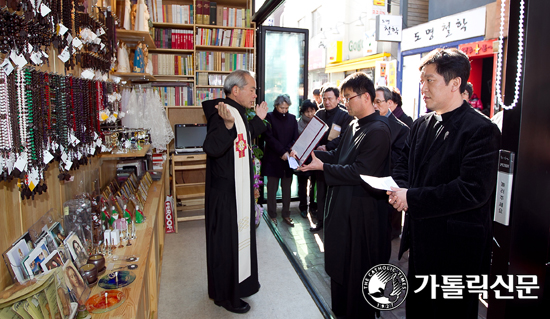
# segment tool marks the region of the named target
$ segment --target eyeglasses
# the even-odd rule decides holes
[[[388,100],[374,100],[374,104],[379,104],[383,102],[386,102]]]
[[[361,94],[356,94],[356,95],[349,98],[345,98],[345,96],[342,100],[342,102],[345,104],[349,103],[352,99],[357,97],[365,93],[359,93]]]

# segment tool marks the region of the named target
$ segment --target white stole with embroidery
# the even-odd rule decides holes
[[[240,114],[237,109],[227,104],[225,104],[235,119],[235,125],[237,132],[237,138],[235,139],[234,160],[235,187],[236,192],[238,239],[239,277],[239,284],[251,275],[250,235],[251,223],[250,219],[251,213],[251,208],[250,162],[248,147],[248,136],[245,125]]]

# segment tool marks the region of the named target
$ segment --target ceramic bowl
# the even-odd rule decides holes
[[[79,268],[79,271],[83,278],[87,280],[88,284],[88,286],[93,286],[97,283],[98,277],[98,272],[96,266],[93,264],[85,264]]]

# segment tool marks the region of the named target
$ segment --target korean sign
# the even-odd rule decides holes
[[[397,42],[401,41],[402,35],[402,16],[392,15],[384,15],[386,16],[376,15],[376,41],[390,41]]]
[[[419,25],[409,28],[403,30],[401,49],[403,51],[466,39],[479,36],[483,36],[485,32],[486,10],[485,6],[438,19]]]

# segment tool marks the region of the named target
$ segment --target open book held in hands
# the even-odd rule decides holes
[[[314,116],[300,135],[295,143],[291,148],[297,153],[298,165],[299,167],[304,163],[311,153],[317,146],[320,140],[328,129],[328,125],[316,116]]]

